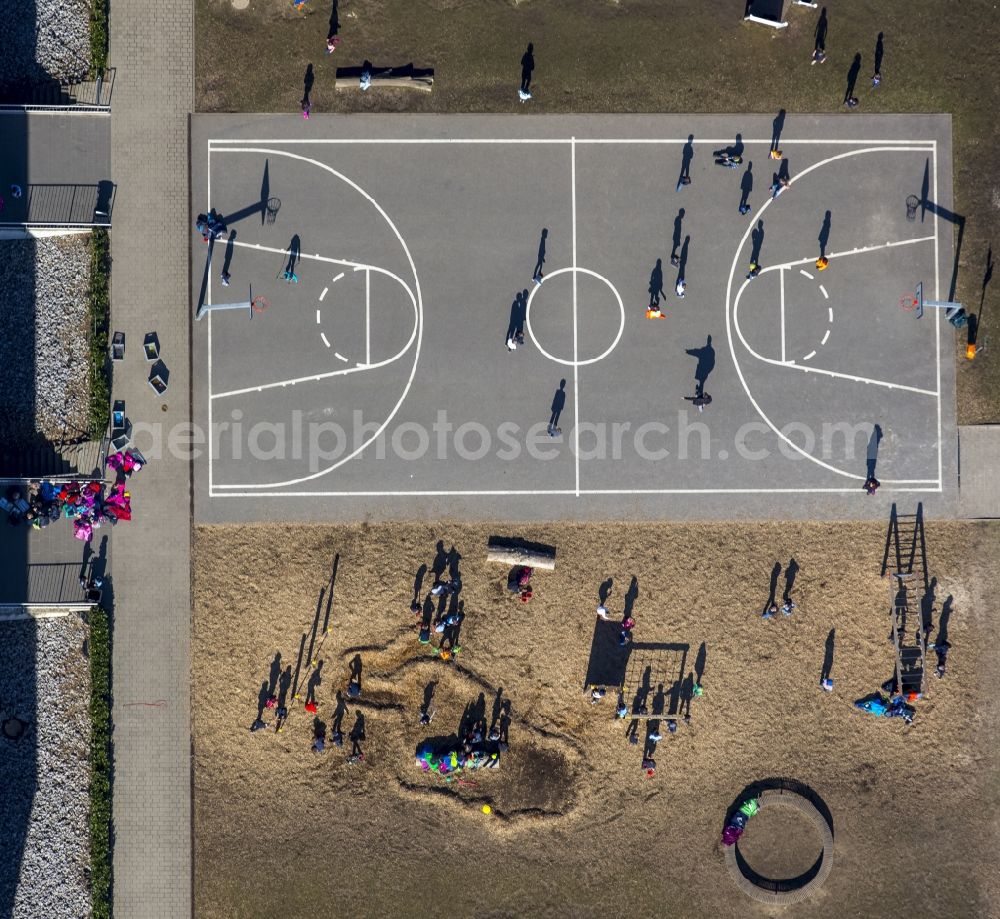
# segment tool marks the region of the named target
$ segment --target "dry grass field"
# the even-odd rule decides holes
[[[995,916],[998,771],[995,628],[1000,566],[1000,528],[985,523],[928,523],[928,574],[936,578],[933,639],[948,606],[949,672],[931,682],[912,726],[865,715],[850,704],[892,674],[887,582],[880,576],[886,533],[876,524],[540,525],[518,534],[558,546],[556,571],[535,573],[533,600],[523,605],[505,589],[506,568],[485,563],[486,539],[512,530],[500,522],[479,525],[281,526],[200,527],[196,530],[193,658],[196,913],[204,917],[387,916],[769,916],[744,896],[726,874],[718,841],[727,809],[745,785],[769,777],[793,778],[810,786],[831,810],[835,835],[834,867],[823,889],[782,917]],[[635,642],[687,644],[686,671],[702,665],[704,695],[693,702],[690,721],[659,743],[656,775],[647,778],[608,697],[595,706],[583,690],[595,627],[599,586],[613,577],[609,608],[619,615],[628,584],[636,578]],[[365,763],[348,764],[348,747],[312,754],[313,718],[293,699],[285,730],[249,732],[276,653],[294,670],[304,641],[299,685],[307,682],[310,658],[321,661],[317,716],[330,727],[338,692],[347,689],[349,660],[362,656],[362,698],[348,701],[345,735],[360,711],[366,720]],[[450,734],[482,692],[487,718],[500,689],[511,704],[510,748],[497,771],[481,770],[450,783],[419,771],[413,757],[422,738]],[[458,657],[446,664],[420,644],[410,605],[417,571],[434,560],[437,540],[459,552],[465,618]],[[792,877],[817,856],[819,843],[809,825],[782,810],[764,813],[747,831],[743,852],[759,872]],[[791,618],[760,619],[772,568],[794,557],[800,568],[793,591],[798,606]],[[833,694],[818,689],[829,630],[834,634]],[[434,721],[422,728],[418,714],[425,687],[434,681]]]

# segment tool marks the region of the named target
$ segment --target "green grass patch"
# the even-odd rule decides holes
[[[93,607],[89,613],[91,693],[90,704],[91,727],[90,842],[92,916],[96,919],[111,919],[113,906],[112,895],[112,767],[113,759],[111,739],[111,636],[108,613],[99,607]]]
[[[91,232],[91,257],[88,302],[90,324],[89,365],[90,401],[88,424],[90,435],[95,440],[104,436],[108,425],[110,412],[110,365],[108,355],[108,344],[110,305],[110,271],[111,263],[109,234],[105,228],[97,228]]]
[[[107,67],[108,43],[108,0],[91,0],[89,25],[90,29],[91,61],[91,76],[95,77]]]

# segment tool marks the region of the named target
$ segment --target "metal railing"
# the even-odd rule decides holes
[[[105,181],[92,184],[29,184],[20,198],[7,200],[7,205],[0,216],[0,226],[33,227],[83,227],[110,226],[116,188],[112,182]]]
[[[110,112],[115,75],[115,68],[108,68],[91,79],[74,82],[64,82],[53,80],[27,85],[8,92],[0,105],[0,110],[17,110],[40,111],[47,110],[93,112]]]

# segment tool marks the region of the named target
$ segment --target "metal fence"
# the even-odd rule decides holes
[[[81,227],[110,226],[116,188],[110,180],[92,184],[28,184],[20,198],[9,200],[0,220],[0,226],[35,227]]]
[[[110,112],[116,68],[108,68],[93,79],[70,83],[54,80],[21,86],[8,91],[0,103],[0,109],[35,110],[46,110]]]

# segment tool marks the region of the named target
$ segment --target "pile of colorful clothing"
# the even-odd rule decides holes
[[[106,489],[104,482],[54,482],[45,480],[28,482],[25,493],[19,485],[9,486],[4,497],[0,497],[0,511],[6,512],[11,525],[27,524],[36,529],[41,529],[62,518],[73,520],[75,537],[83,541],[91,540],[94,531],[104,524],[115,525],[119,520],[131,520],[130,494],[122,480],[140,470],[146,462],[141,454],[133,449],[109,455],[107,465],[119,473],[120,481]]]
[[[416,764],[425,772],[446,776],[466,770],[476,770],[482,768],[495,768],[499,766],[500,753],[498,749],[489,750],[486,745],[478,745],[470,750],[457,744],[445,749],[435,746],[430,743],[424,743],[417,749]]]
[[[742,835],[750,818],[756,814],[760,808],[759,799],[751,798],[740,804],[731,816],[723,831],[722,842],[724,846],[733,846]]]

